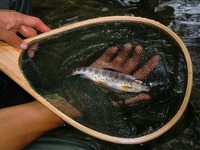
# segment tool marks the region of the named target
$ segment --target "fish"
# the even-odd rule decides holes
[[[70,72],[66,77],[77,75],[79,75],[92,81],[97,84],[105,86],[112,89],[118,90],[124,92],[135,93],[144,92],[148,92],[150,89],[146,84],[132,76],[121,72],[110,70],[103,69],[91,67],[82,67],[80,68],[76,68],[71,70]]]

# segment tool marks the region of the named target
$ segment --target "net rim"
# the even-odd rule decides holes
[[[64,114],[48,102],[46,100],[33,90],[31,88],[28,92],[40,102],[49,109],[69,124],[81,131],[92,136],[97,138],[103,140],[110,142],[121,144],[139,144],[147,142],[152,140],[160,136],[165,133],[175,125],[183,114],[188,104],[192,89],[193,79],[193,74],[192,63],[190,55],[186,47],[180,38],[170,29],[164,25],[156,21],[149,19],[140,17],[128,16],[109,16],[107,17],[101,17],[78,22],[71,24],[70,25],[58,28],[46,33],[41,34],[35,37],[27,39],[26,41],[29,45],[30,44],[35,41],[41,39],[61,33],[64,31],[66,31],[70,30],[84,26],[100,23],[107,22],[135,22],[152,25],[166,32],[167,33],[177,42],[181,49],[183,53],[186,60],[187,66],[187,86],[184,98],[180,108],[172,119],[162,127],[159,129],[149,134],[142,136],[134,138],[124,138],[112,136],[101,133],[82,125]]]

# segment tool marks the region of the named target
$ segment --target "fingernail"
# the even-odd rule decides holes
[[[47,31],[51,31],[51,30],[48,26],[46,30]]]
[[[47,32],[52,30],[47,26],[43,28],[43,32]]]
[[[28,46],[26,42],[22,42],[20,46],[21,49],[27,49]]]

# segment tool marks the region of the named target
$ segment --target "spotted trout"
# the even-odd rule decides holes
[[[88,79],[91,80],[97,84],[99,84],[113,89],[125,92],[129,92],[133,93],[140,92],[144,91],[147,92],[150,90],[148,86],[147,86],[141,81],[137,79],[130,75],[123,73],[115,71],[108,70],[95,68],[91,67],[81,67],[83,68],[79,68],[73,69],[67,77],[77,75],[82,75],[80,76]]]

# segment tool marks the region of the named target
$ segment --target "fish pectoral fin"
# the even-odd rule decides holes
[[[81,78],[90,79],[88,76],[84,75],[80,75]]]
[[[128,90],[132,88],[132,86],[124,85],[122,85],[119,87],[125,90]]]

